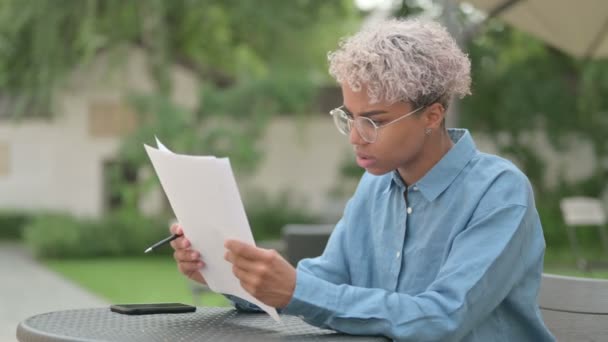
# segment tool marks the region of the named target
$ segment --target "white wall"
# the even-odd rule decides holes
[[[332,199],[328,195],[331,189],[340,178],[339,167],[344,158],[354,158],[353,151],[348,142],[348,138],[339,134],[329,116],[314,115],[304,120],[285,118],[278,118],[272,121],[267,130],[261,145],[264,152],[264,158],[256,173],[239,185],[246,192],[248,188],[260,188],[275,196],[284,191],[290,191],[307,209],[334,217],[342,211],[345,201]],[[246,195],[245,200],[255,200]]]
[[[0,123],[0,139],[9,144],[9,171],[7,176],[0,178],[0,208],[34,210],[32,209],[55,210],[68,210],[77,215],[94,216],[100,214],[102,196],[101,191],[100,163],[103,158],[112,153],[116,146],[116,140],[95,144],[84,138],[77,128],[76,118],[67,116],[53,123],[36,123],[26,122],[19,124]],[[74,102],[74,108],[79,106]]]

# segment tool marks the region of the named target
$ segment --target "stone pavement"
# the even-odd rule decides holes
[[[19,322],[30,316],[51,311],[80,308],[107,306],[109,302],[91,293],[43,266],[38,262],[19,243],[0,242],[0,342],[11,342],[16,341],[16,329]]]

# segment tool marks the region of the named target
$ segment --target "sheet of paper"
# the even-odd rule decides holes
[[[216,292],[237,296],[259,306],[277,321],[281,320],[274,308],[262,303],[243,289],[239,281],[232,272],[232,265],[224,259],[225,250],[224,243],[227,239],[234,239],[255,245],[236,183],[228,158],[217,158],[210,156],[194,156],[182,155],[171,152],[157,139],[158,149],[144,145],[177,219],[183,227],[185,236],[190,240],[193,249],[199,252],[207,265],[200,270],[210,289]]]
[[[155,136],[155,140],[157,145],[157,148],[161,151],[170,152],[172,153],[165,145],[161,143],[159,139]]]

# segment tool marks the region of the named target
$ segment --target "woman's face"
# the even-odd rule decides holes
[[[355,150],[357,164],[374,175],[381,175],[396,169],[408,170],[408,166],[412,165],[421,158],[424,145],[426,140],[425,129],[428,125],[425,115],[426,107],[418,112],[389,125],[378,129],[376,142],[370,143],[365,141],[354,126],[350,133],[349,139]],[[366,89],[354,93],[348,85],[342,85],[343,102],[345,110],[355,118],[362,116],[366,116],[373,120],[377,126],[382,126],[415,110],[409,103],[400,102],[391,105],[382,103],[370,104]]]

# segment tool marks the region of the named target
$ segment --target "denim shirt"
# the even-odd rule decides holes
[[[364,174],[354,195],[348,203],[343,216],[336,226],[321,257],[302,260],[298,263],[296,285],[292,299],[281,312],[300,316],[310,324],[352,334],[381,335],[400,341],[555,341],[545,326],[537,302],[537,298],[542,274],[545,245],[540,220],[534,204],[533,192],[527,177],[507,160],[478,151],[468,130],[450,128],[449,135],[456,145],[417,183],[406,186],[396,171],[382,176]]]

